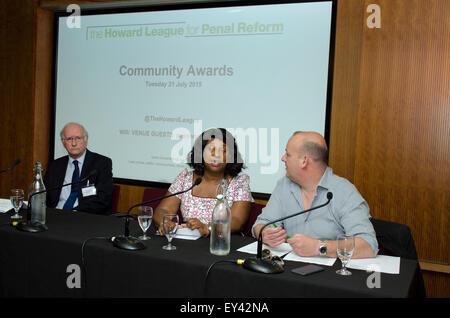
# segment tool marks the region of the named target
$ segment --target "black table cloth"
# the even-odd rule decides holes
[[[232,235],[231,251],[228,256],[216,256],[209,253],[209,238],[201,238],[195,241],[174,239],[175,251],[166,251],[161,248],[168,240],[164,237],[156,236],[153,226],[149,231],[152,240],[145,241],[146,249],[138,251],[129,251],[115,248],[109,238],[124,233],[124,220],[116,217],[48,209],[47,214],[48,231],[40,233],[28,233],[19,231],[9,224],[10,213],[0,214],[0,296],[7,297],[124,297],[185,298],[207,297],[224,298],[292,298],[315,297],[395,297],[401,298],[417,296],[414,288],[419,264],[414,260],[400,259],[400,275],[380,274],[381,288],[368,288],[367,282],[370,272],[352,269],[353,275],[348,277],[339,276],[335,272],[341,265],[338,259],[332,267],[323,266],[324,271],[308,276],[302,276],[291,273],[291,269],[305,264],[298,262],[286,261],[284,273],[271,275],[252,272],[235,263],[218,261],[230,261],[252,257],[252,255],[235,251],[239,248],[253,242],[254,238]],[[67,280],[73,272],[67,269],[72,263],[83,269],[81,259],[83,242],[84,248],[85,271],[81,272],[81,288],[69,288]],[[138,236],[142,233],[136,221],[131,221],[132,236]],[[209,273],[206,278],[207,269],[216,262]]]

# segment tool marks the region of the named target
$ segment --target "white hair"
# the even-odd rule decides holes
[[[78,123],[74,122],[70,122],[68,123],[64,126],[60,132],[60,138],[63,139],[64,137],[64,130],[65,130],[67,126],[72,125],[77,125],[81,127],[83,131],[83,137],[88,137],[88,133],[86,129],[85,130],[84,126]]]

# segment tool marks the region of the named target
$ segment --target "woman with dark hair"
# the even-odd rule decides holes
[[[250,189],[248,175],[240,173],[244,166],[234,138],[228,131],[222,128],[213,128],[204,132],[197,138],[191,151],[188,155],[187,163],[193,170],[186,169],[179,174],[168,190],[168,194],[175,193],[189,188],[198,177],[202,178],[202,182],[190,191],[162,200],[155,211],[153,219],[161,234],[163,233],[161,225],[162,215],[167,214],[175,214],[180,209],[185,223],[181,227],[187,227],[193,230],[197,228],[202,236],[207,236],[210,232],[209,228],[211,220],[211,216],[216,203],[217,188],[222,178],[227,181],[227,189],[225,197],[232,213],[231,232],[240,232],[248,218],[253,200]]]

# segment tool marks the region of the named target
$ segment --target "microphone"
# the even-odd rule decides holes
[[[133,205],[128,209],[127,213],[118,213],[113,216],[120,217],[125,217],[125,225],[124,236],[113,237],[113,244],[115,247],[127,250],[138,250],[145,249],[146,246],[137,238],[133,237],[129,235],[129,220],[130,218],[134,219],[138,218],[134,215],[130,214],[131,210],[136,207],[151,203],[157,201],[177,195],[187,192],[191,190],[202,182],[202,178],[198,177],[195,181],[192,186],[185,190],[168,195],[138,203]]]
[[[13,165],[6,169],[0,170],[0,173],[3,173],[11,170],[17,165],[22,162],[21,161],[18,157],[13,164]]]
[[[36,195],[60,189],[66,186],[83,183],[91,177],[97,174],[97,170],[92,170],[88,175],[76,182],[67,183],[60,186],[55,187],[35,192],[30,195],[28,200],[27,215],[27,220],[17,224],[16,228],[21,231],[36,233],[48,230],[48,226],[44,224],[37,222],[31,222],[31,212],[32,198]]]
[[[259,233],[257,247],[257,254],[256,258],[246,259],[243,263],[243,267],[249,270],[257,272],[269,274],[280,273],[284,271],[283,267],[277,264],[262,259],[262,232],[268,225],[288,219],[320,208],[325,206],[329,204],[333,196],[332,192],[327,192],[327,202],[318,206],[305,210],[296,213],[277,219],[265,224],[261,229]]]

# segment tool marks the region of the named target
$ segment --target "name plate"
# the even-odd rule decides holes
[[[85,197],[92,196],[97,194],[96,191],[95,185],[89,185],[82,188],[82,193],[83,197]]]

